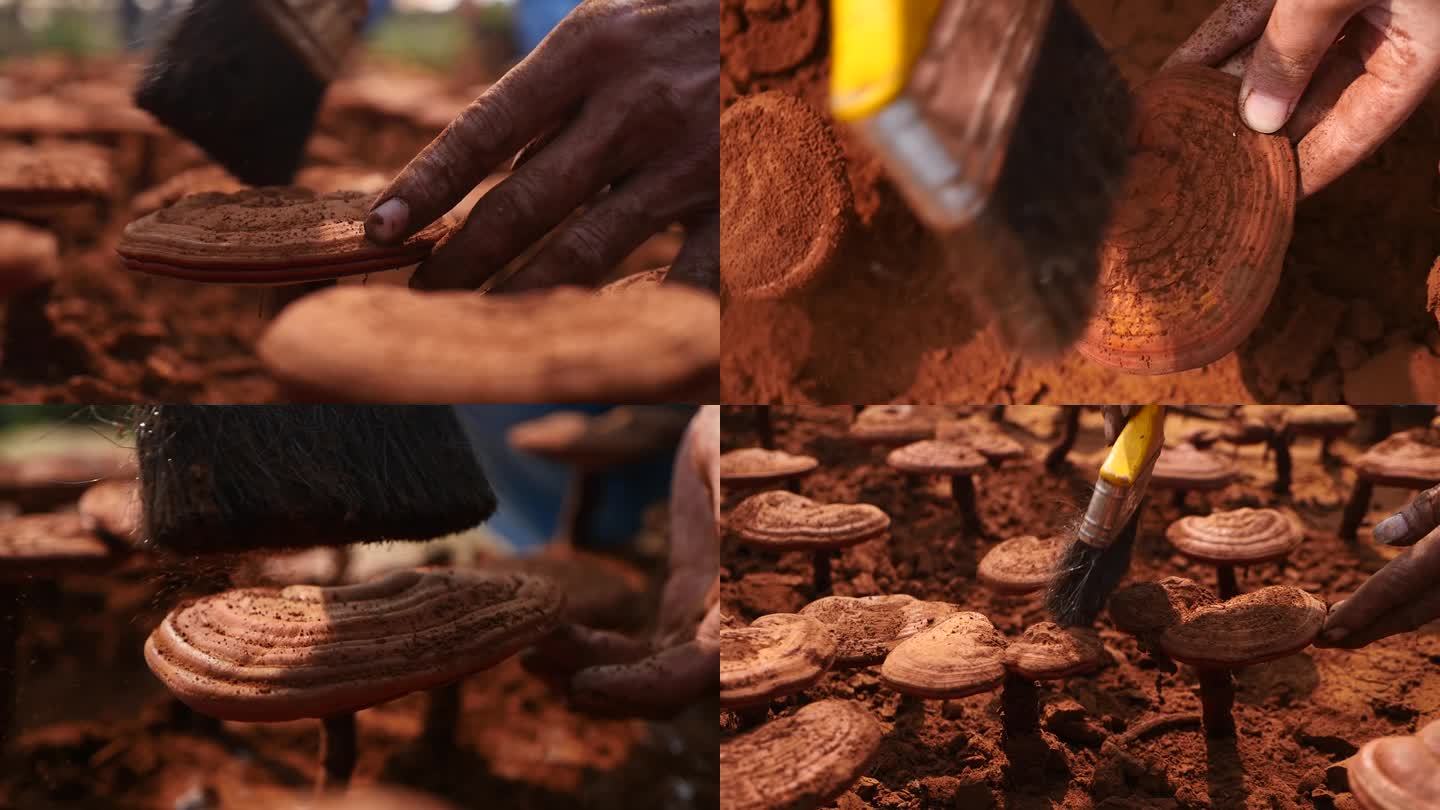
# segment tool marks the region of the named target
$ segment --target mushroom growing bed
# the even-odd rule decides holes
[[[1004,659],[978,646],[961,656],[937,659],[951,680],[994,659],[974,689],[930,684],[904,693],[894,683],[903,663],[906,684],[925,674],[913,654],[929,637],[911,634],[887,659],[842,663],[838,656],[825,673],[754,708],[720,714],[722,761],[747,774],[733,758],[811,705],[841,702],[881,723],[882,739],[858,771],[827,760],[814,766],[843,770],[845,787],[814,791],[826,801],[785,806],[916,808],[1324,808],[1361,808],[1339,763],[1369,767],[1357,753],[1371,740],[1413,735],[1440,716],[1440,627],[1435,624],[1351,651],[1311,647],[1320,609],[1348,596],[1395,551],[1374,546],[1368,529],[1407,502],[1414,490],[1377,485],[1354,544],[1338,534],[1360,456],[1378,441],[1379,410],[1361,407],[1353,430],[1330,443],[1330,458],[1322,462],[1320,436],[1297,437],[1290,495],[1276,495],[1273,459],[1262,444],[1216,443],[1208,449],[1235,466],[1235,480],[1215,490],[1192,490],[1181,504],[1164,491],[1152,494],[1144,504],[1131,567],[1121,587],[1179,577],[1198,595],[1171,597],[1196,644],[1228,644],[1215,616],[1231,611],[1238,641],[1223,651],[1188,651],[1168,666],[1104,611],[1096,625],[1104,661],[1098,670],[1072,670],[1055,680],[1037,680],[1039,735],[1025,737],[1005,725],[1006,692],[998,688]],[[1056,407],[1010,406],[999,424],[987,412],[951,415],[996,428],[1023,445],[1026,455],[975,477],[976,502],[989,538],[967,529],[945,479],[909,477],[886,463],[885,449],[854,439],[852,407],[771,407],[776,450],[816,458],[817,468],[786,486],[820,504],[871,503],[892,519],[887,537],[838,550],[832,560],[831,599],[912,597],[934,607],[928,626],[937,627],[962,611],[988,619],[1010,650],[1008,667],[1026,658],[1027,642],[1053,631],[1040,593],[995,587],[980,575],[981,560],[1001,542],[1024,547],[1067,533],[1087,501],[1105,447],[1099,411],[1082,411],[1078,439],[1064,469],[1048,473],[1043,462],[1067,415]],[[726,536],[722,554],[722,609],[734,629],[770,614],[816,615],[810,554],[773,551]],[[1221,514],[1224,527],[1267,509],[1301,525],[1304,535],[1283,559],[1234,566],[1241,596],[1221,609],[1214,563],[1180,553],[1166,536],[1180,518]],[[1197,658],[1233,669],[1235,735],[1205,734]],[[723,412],[723,451],[759,446],[754,408],[732,406]],[[1176,445],[1200,429],[1225,432],[1224,408],[1192,413],[1171,409],[1165,436]],[[1430,409],[1387,409],[1388,431],[1429,438]],[[1299,616],[1306,616],[1257,639],[1266,615]],[[753,488],[725,488],[722,515],[756,492]]]

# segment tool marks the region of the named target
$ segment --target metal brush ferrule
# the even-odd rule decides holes
[[[1124,511],[1128,490],[1110,483],[1102,478],[1097,481],[1095,490],[1082,517],[1077,536],[1080,541],[1097,548],[1107,548],[1118,534],[1126,518]]]

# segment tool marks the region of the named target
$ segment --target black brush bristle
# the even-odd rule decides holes
[[[1055,622],[1062,625],[1083,627],[1093,625],[1111,594],[1123,579],[1128,570],[1141,512],[1144,506],[1142,502],[1129,522],[1108,548],[1100,549],[1073,538],[1058,563],[1046,596],[1046,607]]]
[[[159,405],[139,408],[135,420],[145,540],[164,550],[187,553],[231,553],[263,548],[292,548],[384,540],[424,540],[471,528],[488,518],[497,506],[495,496],[452,409],[447,406],[235,406]]]
[[[259,15],[252,0],[196,0],[178,18],[146,68],[136,91],[135,102],[171,129],[195,143],[238,179],[252,185],[284,185],[290,183],[299,167],[327,84],[312,73],[303,60]]]

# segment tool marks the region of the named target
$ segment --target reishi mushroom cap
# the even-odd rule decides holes
[[[597,415],[573,411],[556,411],[511,427],[507,434],[508,444],[517,450],[558,462],[588,468],[600,468],[634,462],[673,452],[688,425],[691,414],[679,409],[655,406],[619,406]]]
[[[1279,559],[1289,555],[1304,538],[1304,530],[1296,516],[1276,509],[1246,507],[1233,510],[1215,512],[1202,516],[1194,515],[1182,517],[1167,528],[1166,536],[1172,546],[1186,556],[1199,561],[1214,564],[1252,565]]]
[[[820,807],[842,793],[864,772],[882,742],[883,726],[857,703],[840,700],[824,700],[806,705],[794,713],[720,743],[720,807],[726,810],[797,810]]]
[[[1440,720],[1423,727],[1417,735],[1380,737],[1366,742],[1355,756],[1345,761],[1350,789],[1366,810],[1440,810]]]
[[[880,537],[890,529],[890,517],[884,512],[871,504],[821,504],[798,494],[780,490],[764,492],[748,497],[736,506],[725,519],[725,527],[744,542],[778,551],[797,551],[841,548]]]
[[[45,230],[16,222],[0,221],[0,295],[12,295],[44,284],[54,280],[58,272],[59,245],[55,235]]]
[[[438,687],[494,665],[544,636],[555,626],[564,603],[563,593],[546,579],[531,576],[405,570],[365,584],[330,587],[309,585],[231,590],[184,603],[172,611],[146,641],[145,658],[153,673],[182,701],[198,712],[226,720],[264,722],[317,718],[356,711],[417,691]]]
[[[817,620],[829,627],[834,636],[837,647],[835,667],[865,666],[881,661],[901,642],[961,610],[957,605],[945,602],[920,600],[905,594],[858,597],[832,596],[819,599],[803,607],[799,613]]]
[[[998,462],[1026,457],[1026,451],[1023,445],[1005,433],[992,422],[988,420],[964,419],[962,420],[946,420],[938,423],[935,436],[938,440],[955,442],[968,445],[987,459]]]
[[[116,557],[102,539],[85,526],[81,516],[73,513],[62,513],[21,515],[0,521],[0,581],[18,579],[33,575],[48,576],[106,569]]]
[[[1284,413],[1283,422],[1294,434],[1327,437],[1338,437],[1346,435],[1359,419],[1355,408],[1345,405],[1302,405],[1289,407]]]
[[[366,239],[364,225],[375,195],[353,191],[320,194],[301,187],[269,187],[193,194],[128,224],[116,249],[127,269],[199,281],[270,284],[313,280],[406,267],[424,259],[457,225],[448,217],[442,217],[397,246],[380,246]]]
[[[887,464],[902,471],[917,474],[952,475],[969,475],[984,469],[986,465],[986,458],[979,452],[967,444],[933,439],[927,439],[907,444],[892,451],[887,456]]]
[[[1355,462],[1356,469],[1361,474],[1377,483],[1420,488],[1428,487],[1440,481],[1440,444],[1420,433],[1405,432],[1392,435],[1374,445],[1363,453]]]
[[[103,535],[134,544],[138,544],[141,524],[140,488],[138,480],[130,479],[113,479],[99,482],[87,488],[78,501],[78,511],[86,527]]]
[[[828,628],[815,619],[797,614],[771,614],[761,617],[747,627],[721,630],[720,696],[722,708],[733,709],[765,704],[777,698],[804,690],[818,681],[835,661],[836,644]]]
[[[783,451],[760,448],[742,448],[724,453],[720,458],[720,476],[722,482],[755,486],[765,485],[807,474],[818,468],[820,462],[812,456],[791,454]]]
[[[991,548],[979,562],[977,573],[979,580],[998,593],[1023,594],[1042,590],[1049,584],[1057,564],[1065,548],[1065,541],[1060,536],[1040,537],[1026,535],[1005,540]]]
[[[470,293],[416,293],[402,288],[346,286],[309,295],[283,310],[260,340],[257,351],[267,367],[287,386],[319,399],[391,402],[611,402],[704,401],[718,387],[720,347],[719,303],[713,295],[681,284],[601,297],[570,287],[500,296]]]
[[[1295,150],[1283,134],[1259,134],[1242,123],[1236,105],[1241,79],[1207,67],[1183,66],[1162,71],[1138,89],[1131,139],[1131,168],[1102,248],[1096,311],[1076,348],[1095,362],[1134,373],[1161,374],[1197,368],[1221,358],[1241,343],[1259,323],[1277,286],[1292,230],[1298,190]]]
[[[1234,668],[1281,658],[1301,650],[1310,645],[1323,627],[1327,611],[1326,604],[1302,589],[1288,586],[1271,586],[1216,604],[1201,606],[1181,616],[1181,620],[1165,629],[1159,636],[1160,647],[1173,659],[1202,668]]]
[[[1167,628],[1179,622],[1184,616],[1203,606],[1220,604],[1221,600],[1210,590],[1189,579],[1171,576],[1156,582],[1136,583],[1117,590],[1109,599],[1107,607],[1112,620],[1118,629],[1144,639],[1153,638]]]
[[[111,193],[113,180],[108,156],[103,149],[88,143],[52,142],[32,146],[21,144],[0,144],[0,205],[34,205],[65,204],[106,197]]]
[[[950,616],[937,624],[902,641],[887,655],[881,668],[881,677],[887,686],[906,694],[932,699],[958,698],[993,690],[1005,679],[1006,640],[982,613],[964,611]]]
[[[1182,444],[1171,447],[1165,447],[1156,462],[1152,475],[1151,484],[1158,487],[1192,490],[1222,489],[1238,477],[1238,471],[1233,464],[1219,454],[1208,450],[1200,450],[1189,444]]]
[[[863,408],[853,421],[848,432],[851,439],[882,444],[904,444],[934,438],[939,415],[931,409],[912,405],[872,405]]]
[[[1004,660],[1006,668],[1020,676],[1033,680],[1055,680],[1088,673],[1100,669],[1110,660],[1095,630],[1090,628],[1064,627],[1052,622],[1041,622],[1027,628],[1019,640],[1011,643],[1005,651]]]

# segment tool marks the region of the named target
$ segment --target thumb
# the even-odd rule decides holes
[[[1347,21],[1360,9],[1367,5],[1370,0],[1280,0],[1276,5],[1257,45],[1241,86],[1240,103],[1242,117],[1247,125],[1258,132],[1275,133],[1285,125],[1319,64]]]

